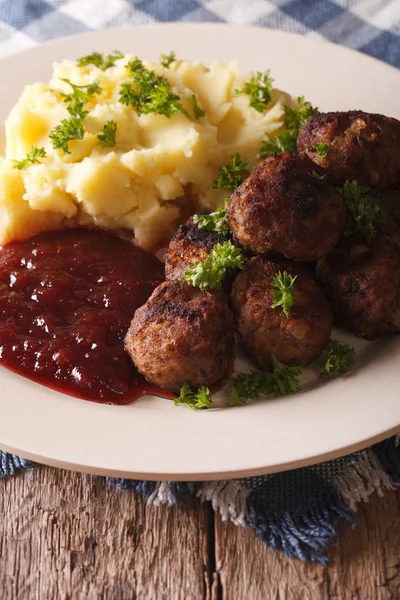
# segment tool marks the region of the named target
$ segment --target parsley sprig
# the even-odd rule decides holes
[[[190,408],[199,410],[209,408],[211,404],[211,393],[209,388],[205,386],[200,387],[197,392],[193,392],[190,387],[186,382],[181,388],[179,397],[175,398],[175,406],[181,405],[185,405]]]
[[[147,70],[144,66],[141,60],[136,58],[129,62],[127,66],[132,75],[132,82],[126,82],[122,83],[120,91],[120,102],[124,105],[134,107],[138,114],[161,114],[170,118],[179,111],[183,113],[192,122],[192,118],[182,105],[180,96],[173,91],[168,80],[163,76],[159,75],[153,70]]]
[[[369,243],[374,239],[380,226],[386,222],[386,214],[382,205],[378,198],[369,195],[369,188],[358,184],[357,180],[351,181],[347,180],[344,185],[339,191],[344,199],[349,210],[349,218],[347,227],[345,231],[345,236],[350,236],[357,233],[363,235]]]
[[[78,140],[82,140],[84,136],[83,120],[87,113],[85,110],[84,113],[79,116],[72,116],[68,119],[63,119],[60,124],[53,129],[50,133],[49,136],[52,142],[53,148],[62,150],[67,154],[71,153],[68,145],[70,141]]]
[[[320,162],[322,162],[326,157],[331,150],[332,148],[329,144],[323,143],[315,143],[314,145],[314,149],[315,149]]]
[[[192,107],[193,113],[196,120],[206,115],[205,111],[199,107],[196,95],[194,94],[193,94],[187,98]]]
[[[271,96],[270,92],[272,87],[273,80],[270,76],[270,71],[268,70],[263,73],[259,71],[246,82],[244,84],[242,88],[234,90],[236,95],[243,94],[250,96],[250,105],[259,112],[263,112],[271,101]]]
[[[276,396],[280,396],[297,392],[301,383],[297,378],[301,373],[301,367],[289,366],[282,363],[272,354],[273,368],[273,373],[254,371],[248,374],[241,373],[237,377],[233,378],[232,393],[230,402],[230,406],[240,406],[245,404],[251,399],[256,399],[263,395]]]
[[[80,67],[92,65],[104,71],[113,66],[117,60],[124,58],[124,54],[116,50],[110,54],[105,56],[101,53],[95,52],[80,58],[77,61],[77,65]]]
[[[196,214],[193,218],[193,222],[197,225],[199,229],[203,229],[209,231],[215,231],[219,233],[224,235],[228,234],[229,230],[227,219],[226,211],[229,200],[229,198],[225,198],[224,204],[219,208],[215,211],[209,214]]]
[[[116,142],[117,123],[112,120],[105,122],[102,133],[97,135],[98,141],[99,139],[100,144],[103,148],[107,147],[111,147],[115,146]]]
[[[250,168],[248,163],[246,160],[242,159],[239,153],[231,154],[229,164],[221,167],[218,172],[217,178],[213,182],[213,189],[219,189],[224,188],[234,190],[239,186],[250,173]]]
[[[30,151],[26,155],[25,159],[19,161],[14,159],[14,168],[19,170],[23,170],[27,168],[31,164],[40,163],[39,159],[44,158],[47,156],[45,149],[43,147],[37,148],[39,147],[32,147]]]
[[[298,276],[292,276],[286,271],[282,272],[280,270],[271,282],[271,293],[273,300],[272,308],[282,307],[282,310],[287,318],[289,315],[289,310],[292,306],[294,302],[295,296],[293,286]]]
[[[350,371],[354,363],[355,357],[355,349],[352,347],[337,340],[331,340],[326,350],[325,349],[316,365],[321,369],[320,377],[325,379],[338,377]]]
[[[285,113],[287,129],[277,136],[263,141],[260,153],[260,158],[265,158],[270,155],[285,152],[297,152],[297,139],[302,125],[306,122],[309,117],[318,112],[318,108],[314,107],[303,97],[297,97],[298,105],[298,109],[292,109],[285,106]]]
[[[160,59],[160,64],[164,67],[168,69],[170,67],[171,63],[176,61],[176,54],[173,50],[168,54],[161,54]]]
[[[91,100],[93,96],[102,92],[102,88],[100,86],[98,81],[95,81],[88,85],[83,85],[81,86],[73,84],[69,79],[65,78],[60,79],[72,87],[72,92],[69,94],[62,94],[64,102],[68,104],[67,109],[69,113],[73,116],[79,117],[83,115],[85,116],[89,113],[84,110],[85,104]]]
[[[187,267],[181,279],[187,282],[194,287],[198,287],[203,291],[207,289],[215,289],[222,290],[222,285],[226,271],[230,269],[244,269],[245,257],[242,251],[231,243],[231,240],[221,244],[217,243],[204,261],[199,261]]]

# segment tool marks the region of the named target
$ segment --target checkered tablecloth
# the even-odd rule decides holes
[[[232,24],[253,25],[281,29],[328,40],[359,50],[400,68],[400,0],[0,0],[0,57],[52,38],[103,28],[133,25],[153,22],[188,21],[225,22]]]

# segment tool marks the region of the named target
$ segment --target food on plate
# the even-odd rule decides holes
[[[345,112],[318,113],[310,117],[300,131],[297,144],[299,153],[307,155],[317,164],[324,168],[333,182],[340,185],[346,181],[356,179],[360,185],[368,186],[376,190],[383,190],[400,180],[400,121],[382,115],[353,110]]]
[[[386,214],[386,222],[383,228],[384,231],[400,247],[400,184],[393,186],[380,195],[380,200]]]
[[[344,327],[359,336],[372,340],[381,335],[400,332],[400,254],[397,246],[387,236],[379,236],[369,245],[363,240],[351,238],[342,240],[332,252],[317,264],[317,273],[333,309],[336,324]]]
[[[101,402],[123,404],[131,401],[144,392],[147,386],[124,351],[123,340],[134,311],[145,302],[154,289],[163,279],[163,265],[156,257],[112,235],[100,231],[70,230],[59,232],[46,232],[25,241],[12,242],[0,250],[0,359],[2,364],[36,381],[77,396]]]
[[[191,387],[209,386],[226,376],[233,359],[234,347],[233,317],[226,298],[222,293],[214,291],[202,291],[183,282],[174,280],[165,282],[158,287],[146,303],[136,311],[125,340],[126,349],[138,369],[149,382],[164,389],[178,391],[184,383]]]
[[[286,129],[286,110],[300,107],[297,100],[274,88],[268,73],[240,75],[237,63],[214,61],[209,68],[197,61],[177,60],[156,62],[142,61],[132,54],[124,55],[118,52],[105,56],[96,52],[77,61],[66,60],[55,64],[50,84],[38,83],[27,86],[6,121],[6,154],[0,166],[0,245],[18,239],[25,239],[41,231],[75,226],[94,227],[125,233],[135,244],[152,251],[168,242],[180,223],[196,212],[210,212],[223,204],[226,189],[212,189],[219,167],[227,164],[231,155],[238,153],[246,163],[255,164],[264,138],[272,138]]]
[[[289,153],[282,153],[267,158],[255,166],[251,174],[237,189],[230,198],[227,209],[227,215],[233,238],[244,247],[256,254],[283,254],[285,257],[300,261],[314,261],[326,255],[339,240],[347,221],[347,211],[344,201],[336,189],[324,179],[323,171],[307,157]]]
[[[166,279],[180,279],[184,274],[187,267],[199,261],[203,262],[211,252],[216,244],[222,244],[229,240],[228,236],[219,233],[215,231],[209,231],[205,229],[200,229],[193,221],[193,217],[190,217],[186,224],[180,226],[177,232],[171,239],[168,245],[165,256],[165,271]]]
[[[272,368],[272,356],[289,365],[307,365],[318,357],[329,341],[333,318],[331,309],[323,292],[308,272],[299,266],[285,261],[273,261],[258,256],[248,261],[244,269],[234,281],[230,298],[239,339],[246,353],[262,368],[268,370]]]

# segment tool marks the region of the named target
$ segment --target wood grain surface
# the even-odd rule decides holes
[[[190,500],[180,507],[150,507],[130,492],[114,491],[101,478],[42,467],[34,471],[0,481],[0,600],[87,600],[163,599],[258,600],[326,600],[379,600],[400,599],[400,492],[388,492],[383,499],[373,496],[369,503],[360,507],[356,526],[345,525],[340,529],[337,544],[331,549],[329,567],[286,559],[281,553],[271,551],[255,540],[254,532],[222,522],[207,505]]]

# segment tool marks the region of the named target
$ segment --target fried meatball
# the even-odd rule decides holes
[[[250,260],[234,282],[231,296],[231,300],[237,333],[245,351],[258,365],[267,370],[272,367],[272,353],[282,362],[291,365],[306,365],[316,359],[328,343],[332,325],[333,315],[325,295],[307,270],[284,261],[271,261],[265,258],[257,257]],[[293,287],[294,293],[294,302],[287,317],[281,307],[271,308],[274,301],[271,291],[271,282],[279,272],[287,271],[291,276],[297,276]]]
[[[381,236],[370,245],[354,239],[343,239],[333,252],[317,264],[317,272],[334,312],[335,322],[361,337],[372,340],[383,334],[400,332],[399,310],[400,306],[400,254],[396,246],[389,237]]]
[[[172,237],[167,249],[165,257],[165,275],[168,280],[179,279],[184,273],[187,267],[198,261],[204,261],[217,243],[223,243],[229,240],[229,237],[216,232],[199,229],[191,217],[186,224],[180,226],[176,234]]]
[[[331,180],[341,186],[347,179],[351,180],[356,179],[359,184],[368,186],[376,190],[383,190],[400,180],[400,121],[377,114],[371,114],[360,111],[319,113],[310,117],[303,126],[300,132],[297,143],[298,151],[307,155],[328,172]],[[319,159],[315,145],[320,143],[327,144],[331,147],[323,161]]]
[[[255,254],[265,254],[278,253],[298,261],[315,261],[325,256],[338,241],[347,222],[347,210],[343,199],[334,187],[318,177],[324,172],[307,157],[288,153],[282,153],[268,158],[256,165],[248,179],[243,182],[231,196],[227,211],[228,220],[234,239]]]
[[[147,302],[136,311],[125,339],[125,347],[138,369],[149,382],[161,388],[177,392],[185,382],[194,387],[211,385],[224,376],[233,358],[234,344],[233,318],[225,296],[221,293],[208,291],[202,292],[184,282],[174,280],[162,283],[153,293]]]
[[[383,231],[400,247],[400,184],[393,186],[380,195],[381,202],[385,210],[387,219],[386,223],[383,227]]]

